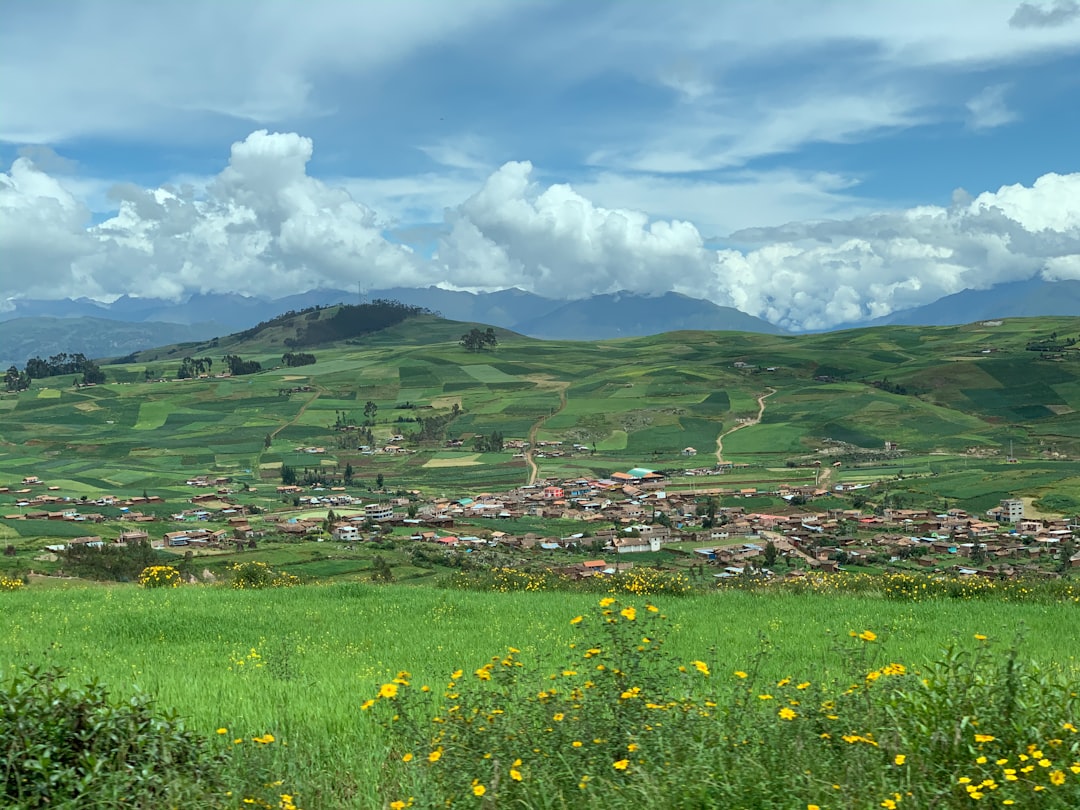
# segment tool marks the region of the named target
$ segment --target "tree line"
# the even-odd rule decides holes
[[[69,374],[82,374],[81,384],[100,384],[106,381],[105,374],[96,363],[81,353],[70,354],[61,352],[46,359],[35,357],[29,359],[21,372],[14,364],[6,370],[4,379],[7,392],[14,392],[27,389],[33,379],[42,379]]]

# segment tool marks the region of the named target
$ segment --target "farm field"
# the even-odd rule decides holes
[[[507,685],[484,692],[493,701],[549,688],[548,675],[580,668],[581,650],[568,645],[596,637],[597,595],[558,593],[483,593],[361,584],[342,584],[253,591],[204,586],[145,591],[134,586],[56,589],[1,593],[0,632],[4,667],[46,663],[64,668],[73,678],[98,677],[122,697],[137,686],[186,715],[195,730],[213,740],[226,728],[224,744],[270,734],[276,742],[261,749],[263,769],[305,808],[379,808],[416,790],[418,807],[437,804],[438,783],[406,781],[391,764],[413,743],[381,724],[386,714],[360,708],[395,679],[435,687],[428,697],[417,692],[412,707],[436,715],[450,673],[462,669],[462,694],[484,686],[473,672],[506,655],[525,663],[518,688]],[[652,690],[662,683],[696,693],[707,686],[725,695],[741,683],[739,672],[749,673],[754,691],[779,696],[804,681],[812,690],[790,693],[806,702],[839,693],[866,670],[897,664],[924,675],[949,646],[970,657],[985,646],[996,655],[1019,636],[1018,656],[1041,663],[1043,677],[1075,682],[1080,675],[1076,648],[1063,643],[1061,629],[1075,625],[1076,605],[947,600],[906,603],[871,597],[720,592],[683,597],[620,597],[615,609],[635,607],[643,627],[653,603],[667,618],[647,632],[664,640],[663,669],[637,684]],[[898,743],[881,733],[881,751],[863,745],[856,772],[829,771],[824,762],[819,780],[791,779],[787,789],[805,805],[823,788],[820,807],[868,806],[864,790],[913,790],[910,806],[923,806],[931,767],[914,747],[902,749],[914,770],[910,779],[891,762]],[[596,789],[576,794],[581,806],[629,806],[630,796],[619,797],[620,784],[635,794],[646,787],[633,780],[634,770],[592,773]],[[495,791],[478,750],[458,750],[447,741],[445,752]],[[955,782],[970,770],[946,774],[941,806],[962,806],[969,800]],[[1016,733],[988,715],[979,727],[1015,744]],[[794,726],[777,720],[775,705],[767,722],[779,748]],[[1073,781],[1051,802],[1037,806],[1065,807]],[[694,686],[682,687],[677,665],[689,666]],[[537,755],[522,751],[527,767],[542,768]],[[843,728],[844,733],[869,734],[872,728]],[[642,732],[642,745],[661,744]],[[1068,764],[1067,749],[1052,755]],[[971,740],[972,760],[981,749]],[[710,678],[693,671],[700,663]],[[570,620],[585,615],[581,628]]]
[[[909,476],[916,470],[929,476],[899,486],[913,498],[937,497],[982,510],[1009,491],[1066,508],[1080,507],[1075,485],[1080,455],[1080,351],[1070,348],[1052,357],[1025,348],[1044,335],[1080,333],[1078,318],[1015,319],[989,325],[928,328],[886,327],[818,335],[784,336],[694,332],[591,343],[539,341],[500,331],[495,350],[468,353],[457,342],[466,325],[422,316],[374,334],[315,348],[316,365],[278,368],[289,321],[252,336],[143,352],[126,364],[105,366],[109,384],[73,389],[70,379],[35,380],[30,390],[0,397],[0,485],[33,474],[79,496],[118,491],[184,497],[186,476],[210,472],[258,490],[280,482],[282,467],[315,469],[333,478],[351,465],[355,487],[370,487],[380,474],[387,489],[416,489],[435,495],[510,488],[532,478],[527,459],[511,450],[477,452],[477,436],[562,443],[536,451],[537,478],[599,477],[641,466],[675,473],[674,487],[698,485],[679,471],[714,465],[717,436],[757,415],[757,397],[771,389],[761,422],[727,434],[723,458],[745,468],[707,480],[723,487],[749,481],[811,480],[814,472],[785,467],[841,458],[830,484],[863,480],[877,461]],[[267,370],[248,376],[147,382],[173,376],[183,356],[230,352],[256,360]],[[401,453],[361,452],[355,437],[334,428],[344,422],[370,428],[376,449],[404,435]],[[419,442],[408,439],[432,417],[444,420],[432,436]],[[363,412],[368,401],[378,410],[370,421]],[[446,449],[447,439],[461,439],[458,451]],[[1020,463],[1004,466],[1011,447]],[[882,450],[887,441],[900,448],[891,456]]]

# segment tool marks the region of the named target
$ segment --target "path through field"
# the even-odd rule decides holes
[[[271,441],[275,440],[280,432],[287,427],[296,424],[310,406],[318,399],[322,392],[322,389],[314,391],[312,396],[306,401],[302,405],[292,419],[283,423],[269,433]],[[267,448],[265,446],[257,453],[252,470],[257,473],[261,469],[262,459]]]
[[[536,444],[536,437],[539,429],[549,417],[558,413],[565,408],[567,401],[567,390],[570,383],[563,381],[552,381],[548,383],[559,390],[560,403],[557,409],[537,420],[530,429],[528,437],[528,446],[525,451],[525,459],[529,472],[527,484],[531,485],[535,483],[539,473],[539,469],[534,458],[534,452]]]
[[[757,397],[758,407],[758,413],[755,418],[741,422],[718,435],[716,443],[717,447],[716,452],[717,464],[723,464],[724,460],[722,455],[723,449],[723,438],[732,433],[743,428],[758,424],[761,420],[763,416],[765,408],[765,399],[777,392],[772,388],[768,388],[766,393],[761,394]]]

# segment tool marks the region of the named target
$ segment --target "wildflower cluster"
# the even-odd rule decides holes
[[[24,585],[23,579],[13,578],[9,578],[0,574],[0,592],[7,591],[13,591],[21,589]]]
[[[956,791],[970,800],[991,799],[994,804],[1022,807],[1029,805],[1037,797],[1052,806],[1061,800],[1063,806],[1075,807],[1077,798],[1080,794],[1080,746],[1076,738],[1076,727],[1069,721],[1061,724],[1061,736],[1047,740],[1042,744],[1029,744],[1019,752],[1011,752],[1001,745],[994,735],[977,733],[973,735],[976,752],[969,769],[955,780]]]
[[[157,565],[144,568],[138,578],[139,585],[146,589],[161,588],[177,588],[183,583],[179,570],[172,566]]]
[[[869,628],[853,628],[837,650],[846,673],[840,678],[762,678],[764,652],[740,670],[719,662],[715,654],[685,661],[669,653],[662,640],[665,616],[649,602],[632,604],[610,595],[600,599],[595,610],[568,620],[578,633],[559,667],[540,667],[514,647],[478,666],[454,670],[441,690],[416,685],[407,670],[379,685],[360,708],[383,725],[391,753],[383,788],[393,808],[442,805],[611,806],[622,795],[643,806],[800,806],[809,808],[882,807],[891,810],[931,806],[956,809],[993,793],[1006,804],[1021,804],[1019,790],[1059,797],[1058,807],[1080,806],[1080,756],[1071,719],[1080,714],[1080,701],[1072,683],[1021,667],[1014,654],[991,656],[986,636],[976,636],[976,645],[946,652],[941,661],[917,668],[885,659],[883,635]],[[1007,728],[989,730],[990,722],[1009,717]],[[992,754],[979,751],[991,742],[1002,746]],[[1036,749],[1020,738],[1047,740]]]
[[[225,743],[225,751],[240,772],[244,773],[251,783],[242,791],[226,791],[225,798],[238,807],[254,807],[263,810],[301,810],[297,793],[286,788],[284,780],[271,778],[273,751],[278,741],[270,731],[254,736],[233,736],[228,727],[220,727],[215,732]]]
[[[895,572],[879,574],[841,572],[837,573],[814,573],[799,577],[763,578],[732,577],[718,581],[718,588],[752,590],[785,591],[824,594],[849,593],[881,595],[886,598],[907,602],[931,599],[990,600],[1006,602],[1061,602],[1080,604],[1080,588],[1068,580],[1022,578],[1018,579],[997,579],[982,577],[962,577],[950,574]]]
[[[236,589],[256,589],[286,587],[291,587],[301,584],[300,577],[281,571],[275,571],[268,563],[260,561],[250,561],[231,565],[230,570],[232,574],[232,587]]]
[[[649,568],[637,568],[612,574],[591,576],[585,579],[574,579],[546,569],[534,571],[505,567],[497,567],[487,570],[467,570],[456,572],[451,581],[451,586],[459,589],[504,592],[527,591],[568,591],[592,593],[610,593],[631,594],[636,596],[665,595],[685,595],[692,592],[693,586],[684,574]]]

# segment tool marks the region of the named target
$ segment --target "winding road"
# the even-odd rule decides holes
[[[721,464],[725,463],[722,455],[723,449],[723,439],[728,435],[738,430],[754,425],[759,424],[763,416],[765,409],[765,400],[770,396],[776,393],[776,389],[769,387],[766,392],[757,397],[758,409],[758,413],[755,418],[740,422],[734,426],[719,434],[716,441],[716,453],[717,463]]]

